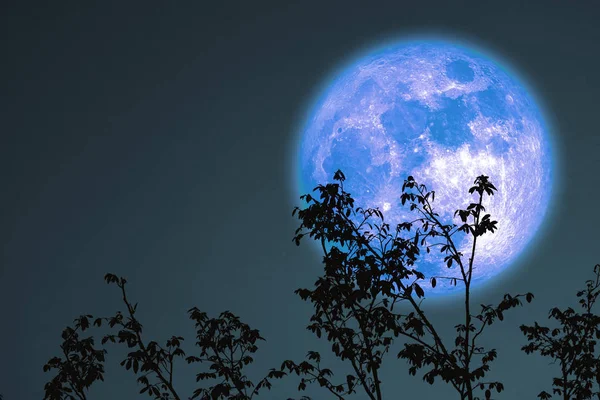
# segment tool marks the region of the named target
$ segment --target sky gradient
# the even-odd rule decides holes
[[[552,208],[536,239],[514,267],[472,300],[474,304],[498,302],[504,293],[534,292],[535,302],[511,312],[482,341],[499,349],[490,377],[505,383],[504,399],[534,398],[541,390],[549,390],[555,367],[519,350],[525,341],[517,326],[522,323],[545,322],[549,307],[575,305],[575,293],[592,274],[592,266],[600,261],[597,245],[600,220],[595,205],[599,197],[600,141],[598,118],[600,8],[592,2],[411,2],[277,2],[169,3],[78,2],[3,4],[0,19],[2,55],[0,87],[2,196],[0,200],[2,255],[0,267],[0,392],[8,399],[31,400],[43,398],[43,384],[51,378],[41,366],[59,351],[61,330],[79,314],[109,315],[122,308],[116,288],[105,285],[102,278],[107,271],[127,278],[148,336],[161,341],[175,334],[187,337],[186,350],[193,351],[193,326],[185,311],[193,305],[213,315],[229,309],[265,336],[249,376],[255,378],[289,358],[300,361],[309,349],[328,354],[330,346],[304,329],[313,310],[292,292],[299,287],[310,287],[322,271],[321,257],[308,242],[297,248],[291,240],[299,223],[290,215],[294,205],[292,164],[297,133],[311,106],[333,72],[367,48],[396,37],[425,33],[472,41],[505,59],[524,79],[541,105],[553,134],[556,178]],[[392,354],[388,356],[383,372],[384,394],[391,399],[401,390],[407,398],[456,398],[444,383],[431,386],[407,374],[407,367]],[[108,353],[106,383],[93,388],[90,398],[138,398],[134,375],[118,366],[123,352],[116,346]],[[449,302],[426,308],[451,336],[461,313],[457,303]],[[300,397],[294,377],[277,382],[261,399]],[[192,392],[194,369],[181,362],[180,384],[184,393]],[[330,398],[316,386],[307,392],[319,399]],[[336,360],[329,365],[343,377]]]

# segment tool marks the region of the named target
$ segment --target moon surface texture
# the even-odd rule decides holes
[[[485,198],[484,205],[491,218],[498,221],[498,231],[480,237],[474,264],[472,287],[478,287],[510,266],[524,250],[538,231],[548,208],[552,187],[552,161],[550,141],[542,113],[525,87],[509,72],[484,54],[460,45],[435,41],[400,42],[366,55],[345,68],[321,94],[301,132],[297,149],[297,189],[299,194],[309,193],[317,185],[332,182],[334,172],[340,168],[346,176],[344,187],[356,200],[355,206],[379,208],[393,231],[398,223],[413,220],[416,215],[400,203],[403,182],[409,174],[435,192],[434,208],[445,222],[461,223],[454,211],[476,201],[476,196],[467,193],[478,175],[488,175],[498,190],[494,196]],[[431,253],[422,252],[415,267],[427,276],[461,277],[455,266],[449,269],[443,261],[443,255],[434,247]],[[428,297],[454,293],[464,287],[460,282],[454,287],[449,280],[439,279],[434,289],[427,279],[420,282]],[[469,257],[472,238],[459,232],[455,237],[466,261]]]

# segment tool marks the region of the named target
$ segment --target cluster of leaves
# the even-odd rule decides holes
[[[138,383],[142,386],[140,393],[147,393],[151,398],[164,400],[181,399],[173,383],[175,358],[185,358],[188,364],[201,363],[208,366],[209,372],[198,373],[196,381],[211,379],[219,381],[208,387],[195,390],[190,399],[215,400],[226,399],[249,400],[263,388],[271,389],[270,379],[285,376],[281,371],[272,371],[255,386],[245,375],[243,369],[254,361],[251,356],[257,349],[256,342],[263,339],[257,331],[240,322],[239,318],[227,311],[220,314],[218,318],[210,318],[195,307],[189,310],[189,318],[195,322],[197,333],[197,345],[200,349],[199,355],[187,356],[181,347],[184,337],[172,336],[163,346],[155,341],[146,342],[143,338],[143,326],[136,317],[137,305],[130,302],[127,296],[125,279],[109,273],[104,277],[107,283],[117,285],[121,292],[123,302],[127,310],[126,315],[119,311],[112,317],[95,318],[91,315],[84,315],[74,320],[74,327],[67,327],[63,332],[62,356],[50,358],[43,371],[59,370],[57,374],[45,387],[45,400],[85,400],[89,389],[94,382],[103,380],[106,349],[95,349],[93,336],[81,339],[79,333],[90,329],[92,320],[93,326],[100,327],[104,324],[112,329],[117,328],[118,332],[104,335],[100,344],[113,343],[125,344],[130,351],[120,365],[136,374]]]
[[[63,399],[67,400],[86,399],[85,393],[96,380],[104,381],[104,365],[106,350],[94,348],[95,342],[93,337],[80,338],[80,334],[89,328],[91,315],[84,315],[74,320],[74,327],[66,327],[62,333],[63,342],[60,346],[62,355],[50,359],[43,367],[44,372],[57,370],[56,376],[45,385],[45,399],[54,400]]]
[[[584,312],[579,313],[570,307],[563,310],[555,307],[550,310],[548,318],[558,321],[558,327],[552,328],[542,326],[535,322],[533,326],[522,325],[520,329],[530,342],[521,349],[528,354],[536,353],[552,359],[554,363],[558,362],[561,374],[553,379],[553,394],[561,396],[565,399],[589,399],[593,397],[600,397],[600,356],[596,355],[597,340],[600,339],[600,316],[594,314],[592,310],[600,293],[600,265],[594,265],[595,279],[586,281],[586,289],[577,292],[578,301]],[[548,399],[552,397],[550,393],[543,391],[537,396],[541,399]]]
[[[318,198],[308,194],[301,197],[309,204],[304,210],[297,207],[293,211],[302,222],[293,239],[298,246],[304,235],[320,241],[324,254],[325,274],[316,281],[314,289],[299,289],[295,292],[304,300],[313,303],[315,311],[308,328],[319,337],[325,332],[335,355],[351,364],[355,374],[347,376],[346,383],[334,385],[318,364],[319,353],[309,352],[309,360],[299,364],[287,360],[282,369],[307,374],[340,398],[355,391],[356,387],[361,387],[370,400],[381,400],[381,385],[378,374],[383,358],[396,338],[402,336],[406,343],[397,356],[408,361],[410,374],[414,375],[420,368],[429,367],[422,378],[432,385],[438,377],[453,386],[463,399],[473,399],[474,388],[483,389],[486,400],[491,398],[490,389],[503,390],[501,382],[486,382],[482,381],[496,355],[496,349],[487,350],[475,343],[487,326],[503,318],[503,312],[521,304],[521,296],[530,302],[533,297],[531,293],[513,296],[507,294],[497,306],[482,305],[481,314],[471,315],[469,296],[477,238],[497,228],[497,222],[492,220],[482,204],[484,194],[492,195],[496,189],[486,176],[478,176],[468,193],[477,195],[477,202],[455,213],[463,221],[461,226],[443,223],[431,205],[436,195],[410,177],[403,184],[401,202],[410,204],[410,210],[418,214],[415,220],[399,224],[392,232],[379,209],[354,208],[354,199],[343,189],[344,175],[338,170],[334,176],[335,183],[317,186]],[[436,286],[438,279],[449,279],[452,283],[463,282],[465,289],[465,322],[455,326],[457,333],[452,350],[442,339],[421,306],[425,293],[419,282],[426,277],[413,267],[423,249],[429,253],[434,247],[439,247],[448,268],[458,267],[458,275],[447,277],[430,277],[432,287]],[[458,233],[472,235],[473,243],[469,259],[465,262],[453,236]],[[404,314],[394,311],[394,306],[401,302],[408,303],[413,311]],[[472,361],[478,355],[482,364],[474,369]],[[306,387],[303,379],[299,389]]]
[[[271,389],[272,385],[270,379],[282,377],[286,374],[278,371],[272,371],[255,385],[244,374],[243,368],[254,361],[252,355],[258,348],[256,344],[258,340],[264,340],[260,335],[258,330],[252,329],[233,314],[227,311],[220,314],[218,319],[209,318],[207,314],[194,307],[189,310],[190,317],[195,323],[197,331],[197,340],[196,344],[201,350],[199,356],[193,356],[187,357],[188,363],[208,363],[210,372],[202,372],[197,374],[197,381],[209,379],[220,379],[219,383],[210,387],[195,390],[192,398],[249,400],[263,388]]]

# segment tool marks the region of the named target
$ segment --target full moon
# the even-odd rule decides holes
[[[487,175],[498,190],[495,195],[484,200],[486,210],[498,224],[498,230],[479,239],[474,266],[472,287],[479,287],[508,268],[523,252],[538,232],[548,208],[552,189],[552,158],[549,134],[540,109],[523,83],[509,70],[492,59],[489,54],[462,45],[440,41],[414,41],[395,43],[366,54],[345,66],[323,90],[299,136],[296,165],[298,195],[311,192],[315,186],[331,182],[335,171],[340,168],[347,177],[343,187],[355,198],[357,206],[380,209],[393,230],[398,223],[412,220],[416,216],[399,203],[404,179],[410,175],[436,193],[433,207],[446,222],[461,223],[453,214],[456,209],[465,207],[476,199],[467,193],[477,175]],[[443,260],[443,254],[434,249],[429,255],[423,251],[415,267],[427,276],[460,276],[455,267],[448,269]],[[444,278],[432,289],[428,279],[421,282],[427,297],[449,294],[462,289],[460,281],[456,287]],[[459,249],[468,259],[471,237],[457,235]]]

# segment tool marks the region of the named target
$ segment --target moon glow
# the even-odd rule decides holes
[[[300,135],[297,150],[297,194],[309,193],[316,185],[331,182],[335,171],[340,168],[346,176],[345,187],[362,207],[379,208],[392,228],[415,215],[399,204],[403,181],[409,175],[436,192],[434,208],[448,223],[452,220],[454,211],[475,201],[467,192],[477,175],[487,175],[497,188],[497,193],[483,202],[486,210],[498,224],[498,230],[479,239],[473,278],[474,288],[497,275],[515,261],[538,231],[548,208],[552,186],[552,158],[548,132],[539,108],[526,88],[517,78],[486,55],[461,45],[435,41],[416,41],[398,43],[369,53],[346,66],[322,93]],[[459,276],[457,269],[447,269],[441,253],[433,251],[429,254],[423,253],[415,266],[427,276]],[[425,279],[423,285],[428,295],[447,295],[461,288],[443,280],[433,289]],[[468,258],[470,238],[459,239],[460,250]]]

